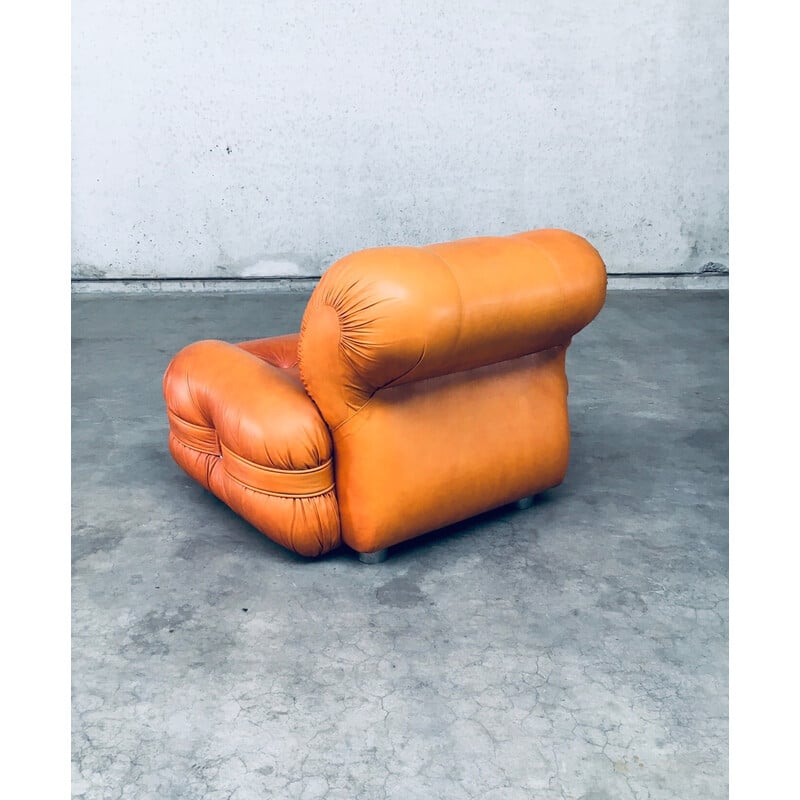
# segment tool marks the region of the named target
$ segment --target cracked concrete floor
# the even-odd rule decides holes
[[[309,562],[274,545],[186,477],[168,455],[160,379],[169,359],[181,346],[201,338],[246,339],[297,330],[307,294],[79,296],[73,298],[73,796],[78,798],[363,799],[607,800],[727,797],[727,296],[726,292],[612,292],[600,317],[576,338],[568,356],[573,445],[568,479],[526,511],[499,510],[396,548],[385,564],[364,566],[346,549]]]

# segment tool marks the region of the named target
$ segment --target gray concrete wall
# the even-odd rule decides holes
[[[551,0],[442,0],[299,2],[137,0],[136,4],[73,0],[73,277],[199,277],[316,275],[351,250],[383,244],[415,244],[548,226],[567,227],[592,239],[612,272],[718,272],[728,269],[727,4],[724,0]]]

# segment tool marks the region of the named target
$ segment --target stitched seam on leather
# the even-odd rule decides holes
[[[427,347],[423,344],[422,352],[420,354],[413,365],[405,370],[397,376],[373,390],[368,399],[371,399],[377,391],[390,387],[396,384],[416,369],[423,360],[427,351]]]
[[[173,431],[172,433],[176,440],[180,442],[184,446],[192,450],[219,458],[221,457],[219,451],[202,448],[193,443],[188,442]]]
[[[207,426],[201,426],[187,421],[168,407],[168,416],[171,422],[173,417],[179,424],[207,435],[212,435],[217,445],[216,449],[210,449],[200,446],[196,443],[187,441],[180,434],[171,424],[170,431],[181,444],[190,449],[210,455],[220,457],[219,440],[218,434],[215,428]]]
[[[365,409],[371,404],[379,389],[375,389],[370,395],[363,405],[353,412],[350,416],[343,420],[330,430],[333,433],[338,432],[340,428],[341,428],[353,420]]]
[[[223,455],[230,456],[239,461],[244,462],[247,466],[259,471],[279,475],[293,475],[307,476],[311,477],[318,473],[323,472],[331,466],[333,459],[329,458],[316,467],[299,469],[281,469],[258,464],[235,452],[232,449],[221,442],[221,447]]]
[[[172,409],[168,407],[168,413],[173,416],[182,424],[189,428],[204,432],[208,431],[215,432],[215,428],[211,426],[201,425],[187,421],[179,414]]]
[[[233,451],[221,442],[223,468],[227,475],[242,485],[254,490],[278,496],[293,497],[308,497],[323,494],[331,489],[335,482],[332,457],[316,467],[308,469],[291,469],[285,470],[267,467],[255,463]]]
[[[287,499],[302,499],[315,497],[324,495],[333,491],[335,483],[326,488],[315,492],[299,494],[293,494],[276,492],[253,486],[243,481],[226,470],[225,473],[226,478],[232,480],[241,486],[260,494]],[[222,458],[223,468],[225,465],[224,458]]]

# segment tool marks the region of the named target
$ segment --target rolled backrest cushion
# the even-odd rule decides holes
[[[584,238],[564,230],[545,229],[501,237],[481,237],[421,247],[383,247],[359,251],[338,261],[324,274],[311,297],[303,318],[298,349],[300,371],[305,385],[329,426],[334,429],[355,414],[378,389],[484,366],[563,345],[597,315],[606,297],[606,270],[599,253]]]

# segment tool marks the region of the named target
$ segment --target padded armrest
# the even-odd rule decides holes
[[[331,438],[327,427],[305,391],[294,367],[297,335],[234,345],[210,339],[187,346],[174,357],[164,374],[163,387],[170,427],[169,447],[174,459],[193,477],[263,533],[288,548],[307,556],[316,556],[340,545],[339,512],[335,493]]]
[[[304,384],[330,426],[334,429],[355,414],[379,388],[448,374],[508,360],[564,344],[595,317],[605,301],[606,271],[600,255],[585,239],[567,231],[547,229],[503,237],[484,237],[422,247],[387,247],[359,251],[337,262],[325,273],[311,297],[303,318],[299,346],[299,365]]]

